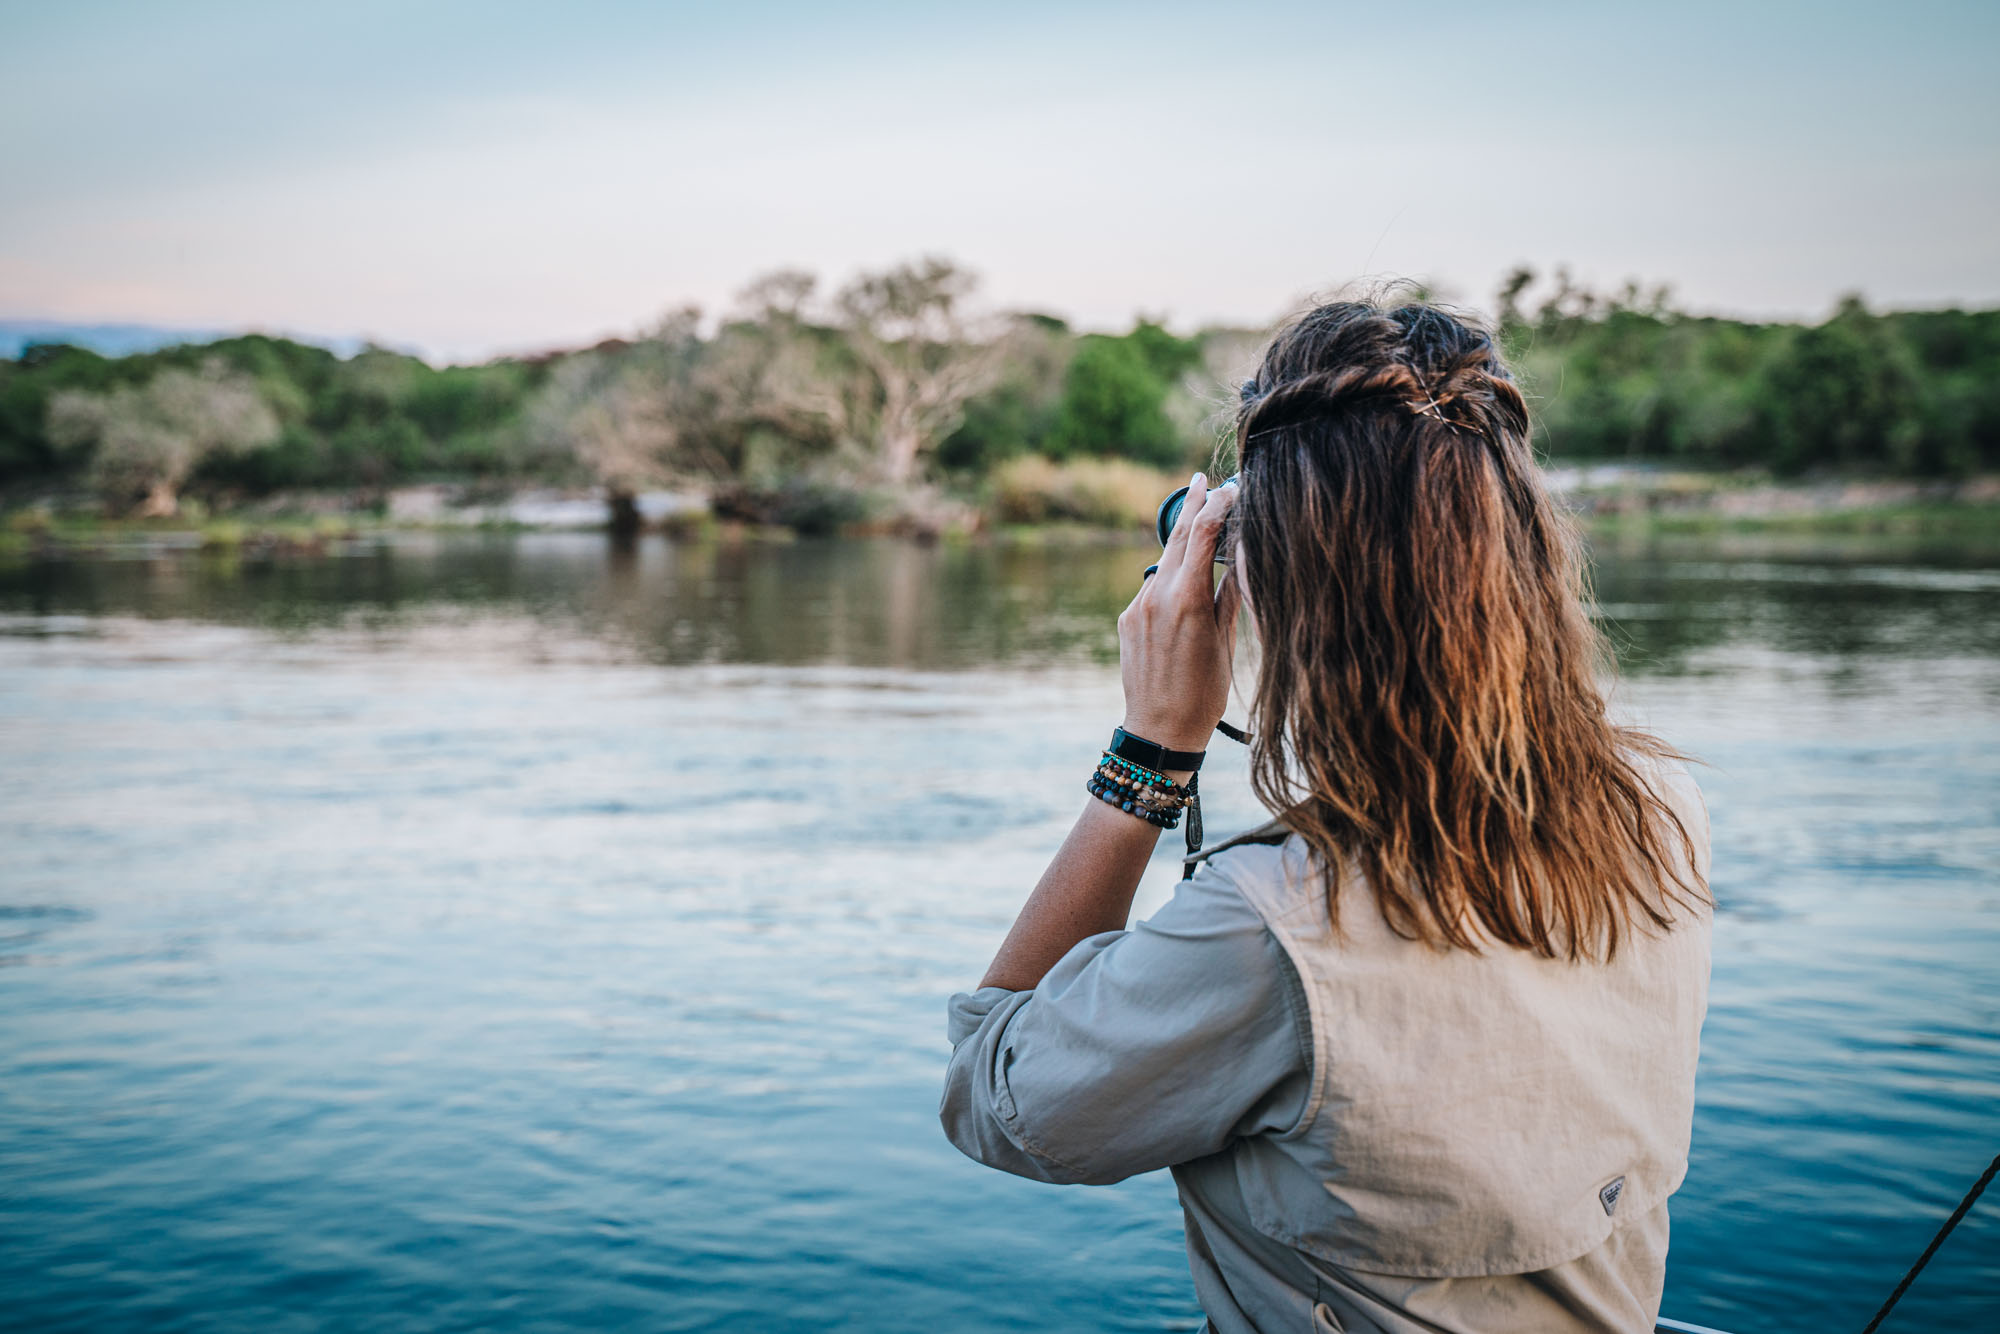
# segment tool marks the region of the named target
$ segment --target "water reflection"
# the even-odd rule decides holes
[[[562,534],[482,539],[408,537],[358,544],[333,559],[248,562],[203,558],[59,561],[0,569],[0,610],[26,614],[194,618],[280,630],[395,625],[437,614],[525,614],[566,630],[604,637],[652,662],[826,663],[923,669],[972,667],[1018,661],[1100,661],[1116,647],[1106,628],[1127,599],[1148,556],[1138,547],[923,547],[903,542],[814,541],[674,544],[655,540],[623,553],[595,536]]]
[[[563,635],[585,635],[654,663],[830,664],[926,670],[1116,661],[1115,616],[1129,599],[1152,548],[1121,544],[921,546],[899,541],[644,543],[622,552],[594,534],[487,537],[407,536],[355,543],[335,558],[249,561],[197,556],[53,561],[0,566],[0,614],[196,619],[293,633],[326,628],[383,629],[482,616],[528,617]],[[2000,656],[2000,576],[1979,553],[1876,542],[1777,544],[1742,541],[1605,546],[1595,554],[1597,603],[1627,673],[1687,671],[1706,649],[1746,642],[1809,656]]]

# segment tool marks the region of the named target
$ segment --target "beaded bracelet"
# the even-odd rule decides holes
[[[1100,763],[1097,774],[1109,787],[1129,793],[1135,801],[1149,809],[1175,815],[1192,800],[1193,786],[1179,787],[1163,774],[1108,755]]]
[[[1123,759],[1107,751],[1086,786],[1090,794],[1161,829],[1179,828],[1181,812],[1196,799],[1196,780],[1192,778],[1186,786],[1176,784],[1165,775]]]

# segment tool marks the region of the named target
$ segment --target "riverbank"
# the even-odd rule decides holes
[[[1585,468],[1550,468],[1550,484],[1582,518],[1592,533],[1619,535],[1653,533],[1694,536],[1723,533],[1846,536],[1866,535],[2000,541],[2000,476],[1987,475],[1947,482],[1831,477],[1781,483],[1758,475],[1685,473],[1641,466],[1602,465]]]
[[[377,533],[414,530],[577,531],[606,528],[609,510],[602,494],[586,488],[528,488],[502,493],[463,484],[434,483],[368,496],[336,491],[284,493],[214,514],[192,501],[173,518],[107,519],[49,497],[11,511],[0,525],[0,555],[24,556],[133,548],[259,556],[311,556]],[[1930,482],[1835,477],[1783,483],[1756,475],[1683,472],[1649,465],[1550,466],[1546,479],[1592,533],[1612,537],[1721,534],[1880,535],[1947,540],[2000,541],[2000,475]],[[1180,479],[1133,465],[1089,462],[1058,465],[1037,459],[1001,474],[999,484],[974,497],[932,491],[893,502],[857,494],[834,522],[790,523],[744,513],[723,499],[694,492],[653,492],[634,498],[642,529],[696,540],[767,541],[835,533],[1034,545],[1097,543],[1149,534],[1154,507]]]

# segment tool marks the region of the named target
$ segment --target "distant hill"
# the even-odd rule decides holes
[[[207,343],[245,331],[241,330],[164,326],[133,323],[85,323],[54,320],[0,319],[0,359],[17,359],[29,346],[60,343],[82,347],[113,357],[148,352],[175,345]],[[328,338],[286,334],[295,341],[324,347],[344,357],[363,348],[366,341],[358,338]]]

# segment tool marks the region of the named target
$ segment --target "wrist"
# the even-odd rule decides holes
[[[1176,726],[1144,722],[1139,715],[1129,714],[1119,729],[1142,746],[1157,746],[1168,752],[1181,752],[1180,757],[1148,754],[1143,750],[1127,750],[1125,757],[1150,768],[1178,784],[1186,784],[1198,769],[1211,731],[1198,732],[1183,723]]]
[[[1204,752],[1214,731],[1213,724],[1206,726],[1148,716],[1143,713],[1128,710],[1120,726],[1129,734],[1155,743],[1170,750],[1190,752]]]

